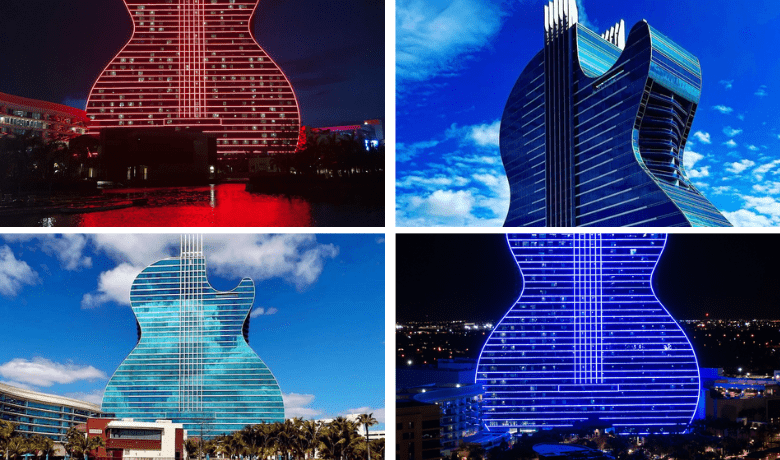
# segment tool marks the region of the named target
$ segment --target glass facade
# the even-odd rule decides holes
[[[0,383],[0,419],[16,423],[16,431],[25,435],[38,434],[62,442],[69,428],[78,424],[85,423],[89,417],[99,417],[103,415],[98,406],[78,400],[17,388]]]
[[[476,382],[484,386],[483,421],[489,430],[524,431],[574,426],[577,422],[601,424],[614,427],[617,433],[671,433],[685,431],[694,415],[698,404],[700,381],[698,364],[690,342],[680,327],[655,296],[651,284],[652,276],[665,245],[666,235],[609,234],[545,235],[507,235],[509,246],[523,275],[523,290],[520,297],[494,329],[484,345],[478,363]]]
[[[270,370],[248,345],[249,313],[254,302],[255,288],[251,279],[243,279],[236,289],[226,292],[215,291],[208,282],[201,241],[197,238],[187,237],[182,239],[182,252],[180,257],[161,260],[144,269],[135,280],[131,289],[131,302],[140,333],[138,344],[119,367],[108,383],[103,400],[103,410],[115,414],[117,418],[132,418],[138,421],[170,420],[182,424],[193,435],[209,438],[238,430],[249,424],[270,423],[284,420],[284,408],[280,388]]]
[[[293,88],[280,68],[255,41],[251,25],[259,0],[124,0],[133,21],[134,31],[130,41],[107,66],[92,88],[87,105],[87,113],[91,119],[90,132],[94,134],[107,127],[147,128],[152,127],[177,127],[198,128],[216,137],[218,153],[224,158],[258,155],[293,153],[296,147],[300,125],[299,107]]]
[[[685,146],[699,101],[702,81],[699,60],[642,20],[636,24],[626,39],[622,21],[601,36],[578,23],[575,0],[554,0],[545,9],[545,47],[530,62],[520,76],[509,97],[502,119],[500,139],[501,153],[511,188],[511,203],[505,226],[727,226],[731,225],[687,178],[683,164]]]

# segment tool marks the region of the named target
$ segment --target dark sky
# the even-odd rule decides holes
[[[255,34],[261,46],[279,65],[291,81],[299,98],[303,124],[318,127],[384,117],[384,0],[261,0],[255,18]],[[73,105],[84,104],[93,83],[105,66],[131,37],[132,23],[122,0],[0,0],[0,92]]]
[[[666,308],[677,319],[701,319],[707,312],[711,318],[738,319],[763,318],[780,319],[780,235],[744,234],[704,235],[670,235],[653,279],[654,290]],[[499,321],[521,293],[522,283],[520,272],[508,248],[504,235],[418,235],[398,234],[397,239],[397,321],[429,319]]]

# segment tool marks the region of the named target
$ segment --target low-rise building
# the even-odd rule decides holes
[[[85,423],[91,417],[101,417],[103,413],[98,405],[74,399],[56,395],[52,395],[6,385],[0,383],[0,419],[16,423],[16,431],[26,436],[36,434],[48,437],[57,442],[64,442],[66,433],[70,427]]]
[[[158,420],[154,422],[141,422],[128,419],[91,418],[86,423],[86,436],[91,437],[97,436],[105,441],[105,447],[98,450],[98,457],[105,457],[113,459],[134,460],[181,460],[186,458],[186,451],[184,447],[184,442],[187,438],[187,433],[183,428],[182,424],[173,423],[169,420]]]
[[[88,126],[89,120],[84,110],[55,103],[0,93],[0,136],[9,135],[41,137],[44,142],[57,140],[62,141],[67,141],[75,137],[85,134]]]

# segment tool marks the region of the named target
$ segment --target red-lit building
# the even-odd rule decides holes
[[[300,122],[299,108],[293,88],[282,71],[258,44],[254,38],[251,26],[259,0],[124,0],[133,21],[134,29],[131,39],[107,66],[92,88],[87,105],[87,113],[91,121],[90,134],[98,134],[102,128],[128,127],[132,128],[171,127],[198,129],[217,138],[218,154],[222,162],[245,162],[247,157],[293,153],[296,147]]]
[[[24,136],[28,135],[42,138],[45,142],[57,140],[66,141],[86,133],[89,120],[85,111],[64,105],[17,96],[0,93],[0,136],[9,135]]]
[[[86,436],[91,437],[101,437],[105,442],[105,447],[97,450],[97,458],[119,459],[170,460],[186,460],[186,452],[184,448],[186,433],[182,424],[175,424],[170,421],[164,420],[153,422],[140,422],[129,419],[122,420],[103,418],[90,418],[86,424]]]

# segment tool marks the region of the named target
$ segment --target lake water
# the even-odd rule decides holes
[[[3,218],[5,226],[58,227],[310,227],[384,227],[384,206],[361,203],[359,199],[341,203],[334,203],[287,196],[267,195],[247,192],[243,183],[196,187],[177,187],[111,190],[103,191],[104,197],[113,201],[146,198],[149,204],[120,209],[78,214],[67,214],[39,215],[29,214]]]

